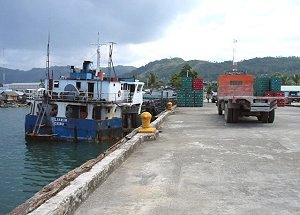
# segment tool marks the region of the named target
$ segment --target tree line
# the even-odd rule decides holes
[[[169,86],[175,89],[180,89],[181,85],[181,81],[182,77],[184,77],[203,78],[187,63],[186,63],[179,72],[172,74],[170,80],[166,83],[160,80],[159,79],[157,74],[155,71],[151,71],[146,78],[145,83],[146,81],[146,88],[157,88],[167,86]],[[270,76],[273,77],[277,77],[282,79],[282,85],[300,85],[300,75],[298,74],[289,75],[289,76],[279,72],[277,72]],[[215,91],[217,87],[217,82],[215,81],[211,81],[207,83],[206,89],[208,92]]]

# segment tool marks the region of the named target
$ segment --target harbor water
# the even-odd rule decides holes
[[[66,173],[87,161],[98,156],[102,152],[112,145],[108,143],[97,144],[93,143],[26,143],[24,136],[24,123],[25,115],[29,112],[29,108],[0,108],[0,119],[1,123],[0,134],[0,214],[5,214],[31,197],[43,187]]]

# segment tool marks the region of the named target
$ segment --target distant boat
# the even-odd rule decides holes
[[[101,72],[99,63],[100,55],[100,45],[98,41],[97,58],[97,68],[94,69],[92,61],[84,61],[82,69],[79,70],[72,66],[70,70],[70,76],[54,80],[50,77],[48,69],[48,77],[45,81],[45,89],[42,94],[37,94],[32,101],[30,113],[26,115],[25,122],[25,137],[27,141],[96,141],[113,140],[122,138],[125,130],[133,129],[139,125],[138,121],[142,106],[143,100],[143,89],[144,83],[134,79],[135,78],[127,79],[114,77],[110,74],[106,76]],[[109,74],[113,68],[111,56],[113,43],[111,42],[109,54]]]

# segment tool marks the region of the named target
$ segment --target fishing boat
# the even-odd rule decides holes
[[[30,141],[96,141],[94,142],[116,140],[122,138],[125,132],[139,126],[139,118],[143,101],[143,94],[142,94],[144,83],[132,78],[117,78],[115,74],[111,74],[114,70],[112,60],[113,43],[109,43],[109,50],[108,75],[104,74],[100,68],[100,46],[98,38],[97,59],[97,66],[95,69],[92,61],[84,61],[81,69],[77,69],[73,66],[70,67],[70,73],[69,77],[64,77],[54,80],[49,71],[49,41],[48,43],[47,66],[48,76],[45,81],[45,89],[42,95],[38,95],[32,100],[31,104],[30,113],[26,115],[25,122],[25,140]]]

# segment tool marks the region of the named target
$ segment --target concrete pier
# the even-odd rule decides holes
[[[245,118],[236,124],[226,124],[222,116],[217,115],[216,104],[205,104],[204,108],[176,108],[176,114],[169,116],[160,129],[161,133],[158,139],[140,144],[122,165],[117,169],[80,205],[74,214],[159,214],[290,214],[300,214],[300,134],[299,129],[300,115],[299,108],[287,107],[277,109],[274,124],[264,124],[259,122],[253,117]]]

